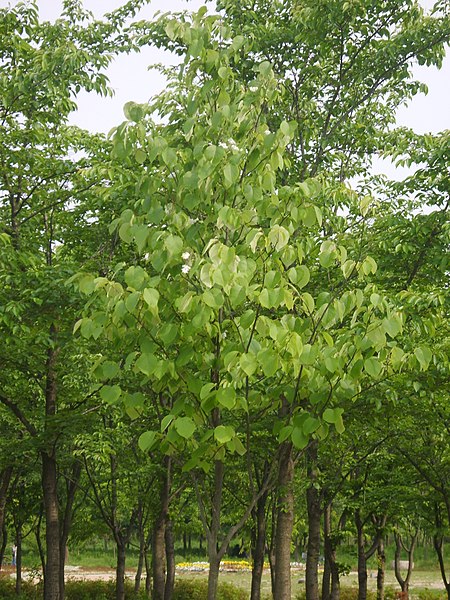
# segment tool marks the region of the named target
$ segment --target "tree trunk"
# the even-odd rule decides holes
[[[418,531],[416,531],[411,538],[409,547],[406,547],[403,542],[401,535],[397,533],[394,533],[396,547],[395,554],[395,576],[401,588],[403,595],[402,600],[407,600],[409,592],[409,585],[412,573],[414,551],[418,535]],[[401,574],[400,567],[400,560],[402,547],[407,554],[408,560],[408,564],[407,573],[404,579]]]
[[[8,493],[8,490],[13,470],[13,466],[9,466],[1,471],[0,478],[0,526],[1,542],[0,546],[3,550],[3,552],[0,551],[0,570],[1,570],[3,561],[4,553],[6,546],[7,541],[4,534],[5,529],[4,525],[5,521],[5,511]]]
[[[168,518],[169,499],[171,483],[171,458],[168,456],[164,456],[164,470],[160,500],[160,511],[154,527],[152,542],[152,557],[153,587],[152,596],[153,600],[164,600],[165,596],[166,578],[166,526]]]
[[[160,514],[154,525],[152,541],[152,573],[153,577],[152,600],[164,600],[165,594],[166,567],[165,562],[165,531],[166,515]]]
[[[308,538],[305,579],[306,595],[306,600],[319,600],[318,570],[318,566],[320,554],[320,533],[321,517],[320,494],[317,488],[318,478],[317,464],[318,448],[318,442],[313,439],[307,451],[307,467],[309,482],[309,486],[306,493],[308,520]]]
[[[116,578],[116,591],[115,600],[125,600],[125,577],[126,555],[126,540],[120,539],[118,535],[116,539],[117,549]]]
[[[367,596],[367,570],[365,549],[363,525],[359,509],[355,510],[355,522],[357,530],[357,544],[358,566],[358,600],[366,600]]]
[[[139,511],[138,525],[139,531],[139,556],[137,569],[135,579],[134,591],[136,596],[140,589],[142,575],[144,564],[145,558],[146,544],[145,535],[143,526],[142,511],[142,506]]]
[[[324,512],[324,524],[323,528],[324,542],[324,568],[322,578],[322,600],[330,600],[331,592],[331,557],[332,553],[331,542],[331,503],[327,503]]]
[[[64,571],[66,560],[68,554],[67,549],[67,545],[73,519],[73,510],[76,492],[77,491],[82,469],[82,463],[76,459],[72,466],[70,478],[66,480],[66,501],[64,513],[64,517],[62,521],[60,535],[60,571],[59,576],[60,596],[63,600],[65,591],[65,576]]]
[[[0,557],[0,572],[2,567],[4,559],[7,543],[8,536],[7,535],[7,530],[5,522],[3,522],[1,533]]]
[[[324,556],[325,560],[322,587],[322,600],[338,600],[340,595],[339,569],[336,560],[336,543],[333,539],[331,525],[332,506],[329,502],[325,508],[324,517]]]
[[[450,600],[450,580],[447,579],[446,570],[443,553],[443,535],[436,533],[433,537],[433,543],[438,559],[441,575],[447,594],[448,600]]]
[[[20,596],[22,589],[22,526],[20,523],[16,528],[16,580],[15,587],[16,595]]]
[[[292,444],[289,442],[283,442],[280,448],[278,479],[277,486],[279,491],[277,507],[276,533],[275,536],[275,581],[274,598],[277,600],[291,600],[291,574],[290,570],[291,546],[292,533],[294,520],[294,498],[293,489],[294,467],[292,452]]]
[[[275,597],[275,582],[276,566],[275,559],[276,561],[275,550],[275,540],[276,524],[277,510],[276,512],[278,494],[272,494],[272,506],[271,511],[272,515],[271,524],[271,530],[270,543],[268,546],[268,558],[270,567],[271,587],[272,596]]]
[[[385,590],[384,591],[385,572],[386,560],[384,542],[384,538],[385,537],[381,536],[377,548],[377,562],[378,566],[377,571],[377,600],[384,600]]]
[[[254,538],[252,546],[253,565],[252,569],[251,590],[250,600],[260,600],[261,594],[261,583],[264,565],[265,548],[266,538],[266,515],[265,510],[268,493],[268,491],[259,498],[254,515],[255,522],[254,533]]]
[[[45,451],[41,453],[42,461],[42,478],[44,509],[46,522],[45,534],[46,546],[46,560],[44,574],[44,600],[61,600],[59,579],[61,558],[60,554],[59,525],[59,517],[57,491],[57,473],[56,462],[54,454],[49,455]]]
[[[216,600],[219,576],[220,561],[216,552],[216,557],[213,558],[209,552],[209,568],[208,583],[207,600]]]
[[[209,566],[208,587],[207,600],[216,600],[219,574],[220,560],[218,553],[218,539],[220,528],[220,521],[222,505],[222,500],[224,473],[224,466],[222,461],[215,461],[214,470],[214,489],[212,501],[212,511],[211,526],[207,532],[207,541]]]
[[[145,589],[147,596],[150,596],[152,587],[151,584],[151,565],[146,552],[145,555],[145,562],[146,574],[145,585]]]
[[[172,523],[169,517],[167,519],[165,533],[166,567],[167,565],[164,595],[164,600],[170,600],[172,599],[175,580],[175,556],[174,541]]]

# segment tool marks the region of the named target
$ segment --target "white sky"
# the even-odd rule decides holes
[[[113,98],[102,98],[94,94],[81,93],[78,98],[78,111],[72,115],[71,122],[92,131],[108,132],[111,128],[119,124],[124,118],[122,108],[127,101],[146,102],[149,98],[163,89],[165,80],[157,71],[147,69],[148,65],[160,62],[170,64],[174,62],[175,58],[154,48],[146,47],[139,54],[118,56],[107,72],[115,93]],[[417,95],[408,107],[401,107],[397,114],[398,124],[411,127],[419,133],[440,131],[450,128],[450,52],[448,52],[442,70],[416,66],[414,70],[416,78],[426,83],[429,89],[428,95]],[[134,19],[150,19],[156,11],[169,12],[187,9],[196,10],[205,3],[204,0],[154,0],[142,10]],[[98,17],[123,4],[125,0],[84,0],[84,6]],[[60,13],[62,0],[38,0],[41,19],[54,20]],[[387,165],[380,162],[373,168],[377,172],[389,170],[392,177],[392,171]],[[17,0],[0,0],[0,7],[17,4]],[[422,0],[421,4],[426,8],[433,6],[433,0]],[[208,6],[211,10],[215,4],[209,2]]]

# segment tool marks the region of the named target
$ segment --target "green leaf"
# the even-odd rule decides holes
[[[309,438],[304,433],[303,429],[299,427],[294,427],[292,430],[291,437],[293,444],[297,449],[301,450],[305,448],[308,444]]]
[[[241,355],[240,362],[240,366],[243,371],[249,376],[253,375],[257,369],[258,365],[255,355],[250,353],[246,353]]]
[[[415,349],[414,354],[420,365],[421,370],[423,371],[427,370],[432,358],[432,353],[428,346],[420,346]]]
[[[344,412],[342,408],[335,408],[333,409],[329,408],[324,411],[322,416],[326,423],[334,424],[337,433],[341,434],[345,429],[342,417],[343,412]]]
[[[382,370],[382,365],[379,361],[379,360],[373,357],[369,358],[364,361],[364,370],[365,370],[367,374],[374,378],[378,378]]]
[[[214,437],[219,444],[224,444],[230,441],[234,438],[235,434],[234,429],[230,426],[218,425],[214,430]]]
[[[103,377],[107,379],[111,379],[117,375],[120,371],[120,369],[117,363],[116,362],[108,361],[104,361],[106,362],[102,363],[102,367]]]
[[[236,403],[236,391],[234,387],[228,386],[230,387],[222,387],[217,390],[217,395],[216,395],[218,403],[230,410],[233,409]]]
[[[272,246],[278,251],[285,247],[289,241],[290,236],[288,231],[282,226],[276,224],[269,230],[268,238]]]
[[[193,420],[189,417],[178,417],[174,422],[174,426],[178,434],[185,439],[191,438],[196,429],[196,426]]]
[[[114,385],[112,386],[106,385],[101,388],[100,392],[100,396],[102,400],[109,404],[115,404],[121,396],[122,391],[119,385]]]
[[[156,438],[157,434],[155,431],[147,431],[140,435],[138,442],[139,447],[143,452],[150,450],[154,445],[156,441],[157,437]]]
[[[145,288],[143,292],[143,296],[144,300],[153,314],[157,314],[158,310],[159,293],[156,289],[152,288]]]
[[[142,289],[147,279],[147,273],[142,267],[138,266],[131,266],[124,272],[124,278],[126,283],[131,289],[138,290]]]
[[[174,419],[175,418],[173,414],[168,414],[162,419],[161,424],[161,433],[162,433],[167,429],[170,424]]]
[[[264,348],[258,352],[257,358],[260,365],[265,376],[270,377],[274,375],[277,371],[279,367],[278,360],[278,355],[272,350],[268,348]]]
[[[135,364],[139,371],[140,371],[144,374],[149,377],[153,374],[158,364],[158,359],[153,354],[147,353],[142,353],[137,360]]]

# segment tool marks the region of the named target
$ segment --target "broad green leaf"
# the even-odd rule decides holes
[[[140,435],[138,442],[139,447],[143,452],[150,450],[154,445],[157,439],[157,433],[154,431],[147,431]]]
[[[235,407],[236,401],[236,391],[234,387],[228,386],[230,387],[222,387],[217,390],[217,395],[216,395],[218,403],[230,410]]]
[[[104,361],[106,362],[102,363],[102,367],[103,377],[107,379],[111,379],[117,375],[120,371],[119,365],[115,362],[109,361]]]
[[[258,365],[255,355],[250,353],[246,353],[241,355],[240,362],[240,366],[243,371],[249,376],[253,375],[257,369]]]
[[[179,417],[174,420],[174,426],[178,434],[185,439],[191,438],[196,429],[196,426],[193,420],[189,417]]]
[[[137,360],[135,364],[139,371],[149,377],[154,373],[158,363],[158,359],[155,355],[148,353],[142,353]]]
[[[154,314],[158,312],[158,307],[159,293],[157,289],[151,288],[145,288],[143,292],[143,297],[151,312]]]
[[[274,225],[269,231],[268,238],[272,246],[278,251],[285,247],[289,241],[290,236],[288,231],[282,226],[278,225]]]
[[[119,385],[112,385],[114,386],[104,385],[100,391],[100,395],[101,399],[109,404],[115,404],[121,396],[122,391]]]
[[[372,357],[367,359],[364,362],[364,369],[368,375],[369,375],[374,378],[378,378],[382,370],[382,365],[377,358]]]
[[[308,444],[309,438],[304,432],[302,428],[298,427],[294,427],[292,430],[291,437],[293,444],[297,449],[301,450],[305,448]]]
[[[124,272],[124,278],[127,285],[131,288],[135,290],[140,290],[144,285],[147,279],[147,274],[143,268],[139,266],[131,266]]]
[[[214,430],[214,437],[219,444],[224,444],[230,441],[234,438],[235,434],[234,428],[230,426],[218,425]]]
[[[421,370],[423,371],[427,370],[432,358],[432,353],[428,346],[420,346],[415,349],[414,354],[420,365]]]

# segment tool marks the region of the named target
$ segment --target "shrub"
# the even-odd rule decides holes
[[[180,579],[176,581],[172,600],[206,600],[208,585],[206,580],[200,580]],[[217,596],[217,600],[246,600],[248,596],[246,592],[230,584],[224,583],[219,583]]]

